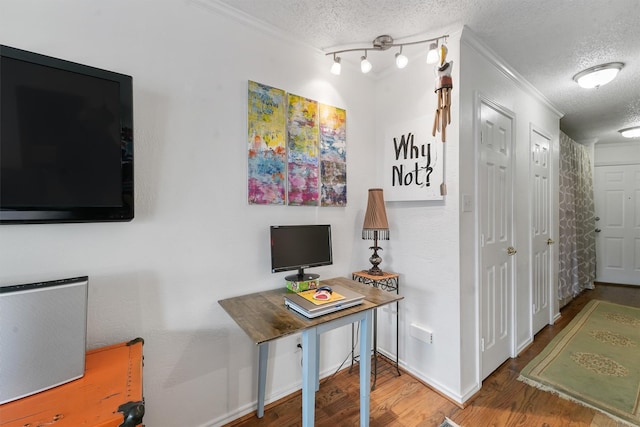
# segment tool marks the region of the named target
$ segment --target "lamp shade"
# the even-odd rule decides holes
[[[370,190],[369,188],[367,208],[365,214],[362,234],[362,238],[371,240],[376,239],[389,240],[389,229],[383,194],[383,190],[379,188],[375,188]]]

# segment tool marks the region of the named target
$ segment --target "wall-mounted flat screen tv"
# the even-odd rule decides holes
[[[298,273],[284,277],[289,281],[305,281],[318,278],[319,274],[306,274],[304,268],[332,265],[331,225],[280,225],[282,226],[270,226],[271,259],[272,273],[278,272],[296,270]]]
[[[0,223],[42,223],[128,221],[134,218],[133,158],[133,111],[132,78],[126,75],[18,49],[0,45]]]

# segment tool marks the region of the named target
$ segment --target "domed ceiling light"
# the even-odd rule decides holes
[[[610,63],[599,65],[592,67],[580,72],[573,77],[573,80],[577,82],[582,88],[598,88],[612,81],[624,66],[624,64],[620,62],[613,62]]]
[[[631,127],[619,130],[618,132],[620,132],[623,137],[628,138],[640,138],[640,126],[633,126],[635,127]]]

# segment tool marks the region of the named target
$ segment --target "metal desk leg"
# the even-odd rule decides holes
[[[265,389],[266,385],[266,375],[268,356],[269,343],[264,343],[259,345],[258,382],[258,393],[257,416],[258,418],[262,418],[264,414]]]
[[[398,376],[402,375],[399,369],[399,303],[397,300],[396,302],[396,350],[395,365]]]
[[[377,378],[377,359],[378,361],[377,354],[377,308],[373,310],[373,352],[374,378],[373,383],[370,390],[375,390]]]
[[[315,393],[318,382],[318,363],[317,358],[318,352],[318,335],[316,327],[302,331],[302,355],[303,359],[302,368],[302,427],[314,427],[315,405]]]
[[[315,359],[316,363],[315,370],[315,375],[316,391],[319,391],[319,387],[320,387],[319,383],[320,355],[320,334],[316,334],[316,352]]]
[[[371,386],[371,390],[375,390],[377,379],[377,328],[377,309],[374,309],[373,320],[373,349],[372,351],[374,363],[373,361],[374,367],[373,369],[374,373],[374,378],[373,382]],[[351,328],[351,365],[349,369],[349,373],[351,373],[355,359],[360,356],[354,356],[355,342],[355,338],[354,327],[352,323]]]
[[[354,355],[355,349],[355,331],[353,323],[351,326],[351,364],[349,369],[349,373],[351,373],[355,359],[355,353]]]
[[[360,427],[369,427],[370,399],[370,387],[371,365],[371,357],[360,357]],[[365,318],[360,321],[360,355],[369,355],[371,351],[371,338],[372,310],[367,310]]]

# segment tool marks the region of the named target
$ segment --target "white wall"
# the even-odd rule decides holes
[[[81,275],[90,276],[88,342],[90,349],[140,336],[145,339],[144,393],[146,400],[146,426],[202,426],[228,420],[250,410],[256,399],[256,348],[217,303],[220,299],[284,285],[284,274],[270,274],[268,228],[270,224],[298,223],[330,223],[333,227],[335,265],[316,269],[323,277],[348,276],[368,259],[368,243],[361,240],[360,233],[367,190],[375,183],[369,172],[374,159],[373,82],[360,74],[345,72],[339,77],[329,74],[330,59],[308,47],[292,43],[269,31],[259,29],[216,9],[206,1],[69,1],[5,0],[0,7],[0,43],[132,75],[134,88],[136,218],[130,223],[15,225],[0,227],[0,286]],[[348,208],[329,208],[248,206],[246,199],[247,83],[250,79],[347,110]],[[299,358],[293,337],[273,344],[266,395],[270,401],[294,391],[300,383]],[[344,328],[329,334],[336,342],[334,353],[323,347],[321,370],[332,370],[343,360],[350,345],[350,329]]]
[[[531,157],[530,132],[532,127],[551,138],[551,193],[555,196],[550,209],[552,213],[551,236],[558,236],[557,195],[559,121],[561,114],[525,80],[487,46],[482,44],[470,30],[465,27],[461,42],[460,135],[460,170],[467,172],[460,175],[460,194],[476,194],[477,158],[476,140],[477,98],[481,96],[503,107],[515,115],[513,136],[515,141],[513,156],[514,204],[514,245],[517,249],[514,289],[515,293],[514,308],[514,354],[521,350],[532,341],[531,320],[531,231],[530,168],[529,161]],[[461,364],[461,391],[466,398],[482,386],[476,364],[479,345],[477,340],[479,281],[478,277],[477,208],[475,213],[462,213],[460,222],[461,248],[460,269],[462,273],[461,292],[462,357]],[[559,309],[555,298],[549,320],[551,324]],[[557,276],[557,252],[554,252],[552,261],[553,277]],[[558,283],[553,283],[555,296]]]
[[[391,230],[391,239],[385,243],[384,268],[401,274],[400,291],[405,296],[400,309],[400,358],[406,369],[454,400],[464,402],[482,387],[479,369],[479,344],[477,211],[461,213],[461,194],[469,194],[477,207],[475,128],[478,93],[515,113],[514,192],[515,198],[515,241],[518,251],[515,286],[515,324],[514,349],[521,349],[533,339],[531,329],[530,213],[529,186],[530,130],[532,126],[552,138],[553,174],[557,175],[559,113],[513,70],[484,45],[467,28],[449,30],[447,60],[453,60],[452,123],[447,129],[447,141],[445,145],[445,178],[448,193],[443,201],[386,203]],[[404,70],[390,73],[377,83],[376,133],[379,147],[383,147],[385,131],[390,124],[423,117],[431,124],[436,106],[434,90],[433,66],[417,61]],[[384,348],[393,348],[393,322],[389,313],[380,326],[383,338],[378,337]],[[411,324],[416,324],[433,332],[433,344],[424,343],[410,335]],[[557,230],[557,213],[553,220],[553,229]],[[551,185],[557,189],[557,181]]]
[[[383,268],[400,274],[400,292],[405,298],[400,304],[400,358],[403,365],[416,376],[456,400],[460,398],[460,302],[460,295],[458,200],[459,92],[459,32],[454,29],[425,36],[434,37],[449,33],[447,61],[453,61],[452,119],[447,129],[447,140],[444,144],[445,178],[447,194],[443,201],[404,202],[387,202],[387,214],[390,225],[390,240],[383,242]],[[376,116],[377,153],[388,152],[383,148],[388,127],[416,119],[425,119],[431,128],[436,108],[435,79],[433,65],[426,64],[425,55],[410,62],[406,69],[392,71],[377,83]],[[394,348],[391,339],[392,319],[379,313],[379,339],[383,348]],[[433,344],[429,344],[412,337],[410,331],[412,323],[431,331],[433,335]],[[439,134],[428,142],[442,145]],[[378,172],[378,186],[383,184],[382,171]],[[377,158],[378,165],[384,163],[382,158]]]
[[[606,144],[598,143],[594,144],[593,161],[596,166],[622,165],[633,164],[640,164],[640,143],[636,140],[630,140],[629,142],[613,143]]]

